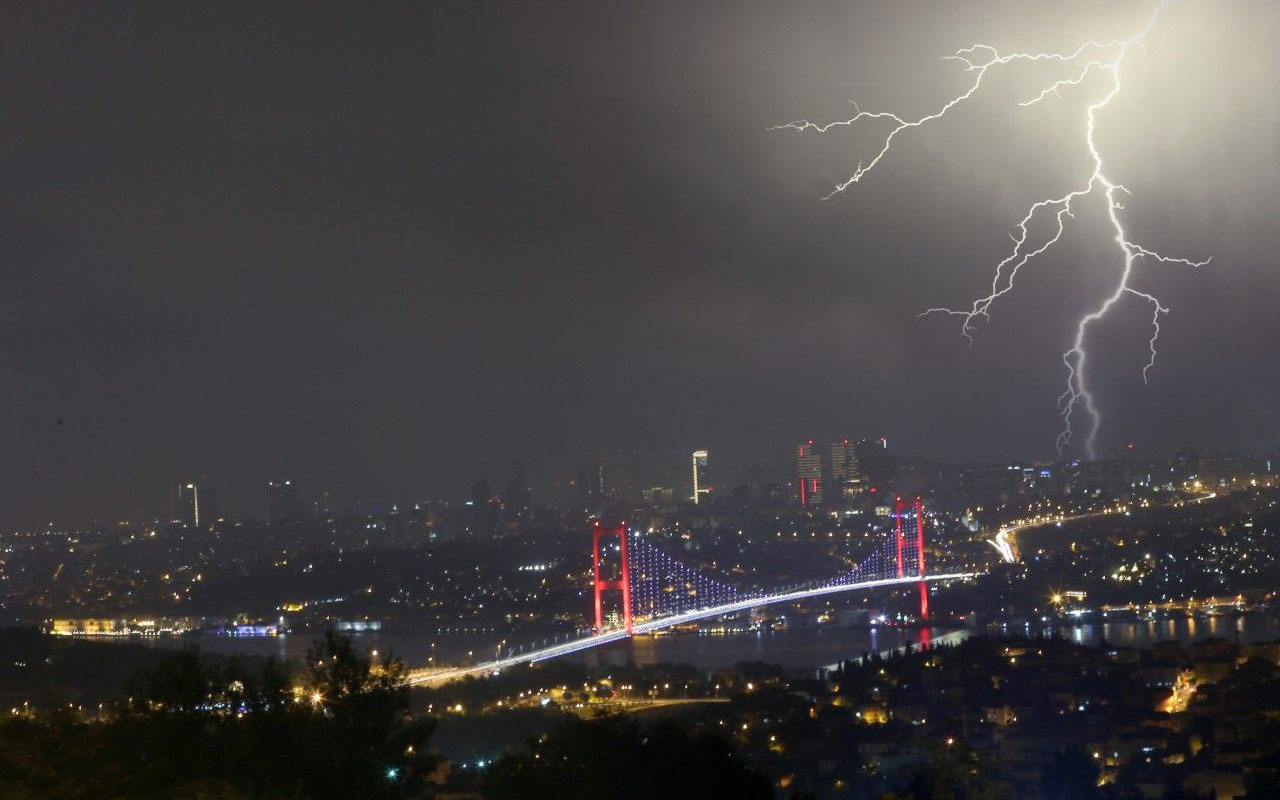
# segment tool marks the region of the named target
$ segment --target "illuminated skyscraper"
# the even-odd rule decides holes
[[[799,482],[799,497],[802,505],[817,505],[823,503],[823,490],[822,461],[820,453],[815,446],[814,441],[812,439],[798,445],[797,456],[797,471]]]
[[[179,482],[171,487],[171,520],[190,526],[199,526],[201,518],[200,489],[198,482]]]
[[[707,477],[708,457],[708,450],[697,450],[692,453],[692,499],[694,504],[699,504],[702,495],[710,495],[710,488]]]
[[[293,522],[298,522],[302,518],[301,506],[296,492],[296,488],[289,479],[268,482],[268,522],[272,523]]]
[[[831,451],[831,464],[833,487],[840,497],[851,498],[860,495],[862,491],[861,477],[856,449],[856,445],[850,443],[847,438],[832,444]]]

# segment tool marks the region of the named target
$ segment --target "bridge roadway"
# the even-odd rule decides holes
[[[648,620],[633,625],[633,633],[647,633],[673,626],[774,604],[803,600],[843,592],[918,583],[922,577],[916,575],[903,577],[816,587],[747,598],[716,606]],[[424,668],[410,670],[406,683],[412,685],[429,685],[443,683],[469,676],[496,673],[504,669],[528,663],[534,663],[579,652],[628,638],[629,634],[624,630],[613,630],[575,640],[517,654],[470,666],[432,670]],[[924,581],[958,580],[974,577],[975,573],[926,574]]]

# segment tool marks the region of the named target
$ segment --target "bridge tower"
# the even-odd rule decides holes
[[[913,510],[916,522],[916,546],[918,557],[918,566],[920,605],[920,620],[928,620],[928,592],[925,575],[924,525],[922,496],[918,495],[910,503],[899,495],[895,499],[896,540],[897,562],[897,577],[904,578],[904,564],[903,560],[904,542],[903,519],[909,506]]]
[[[629,566],[626,526],[624,522],[615,527],[603,528],[599,520],[595,520],[593,526],[594,601],[595,619],[595,634],[603,633],[603,615],[602,592],[608,590],[620,590],[622,598],[622,610],[625,629],[629,636],[632,632],[632,621]],[[600,544],[602,536],[607,537],[617,536],[619,542],[621,563],[619,580],[602,580],[600,562]]]

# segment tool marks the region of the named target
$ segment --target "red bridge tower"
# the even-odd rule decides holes
[[[600,521],[595,520],[593,530],[594,597],[595,617],[595,631],[597,635],[603,632],[603,615],[602,592],[606,590],[621,590],[622,610],[625,629],[629,636],[632,632],[632,620],[626,526],[624,522],[615,527],[606,529],[602,527]],[[616,536],[619,542],[621,563],[619,580],[601,580],[600,545],[602,536],[609,537]]]
[[[897,559],[897,577],[904,577],[903,551],[904,547],[903,518],[909,505],[914,511],[916,524],[916,547],[918,555],[918,567],[920,603],[920,620],[928,620],[928,591],[925,579],[924,522],[922,497],[918,494],[910,504],[901,495],[895,498],[896,539]]]

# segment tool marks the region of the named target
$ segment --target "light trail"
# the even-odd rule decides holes
[[[947,573],[921,577],[917,575],[790,591],[738,600],[732,602],[644,621],[633,625],[633,633],[647,633],[682,624],[743,611],[767,605],[797,601],[842,592],[918,583],[924,581],[962,580],[974,577],[975,573]],[[626,630],[616,630],[518,654],[471,666],[436,670],[426,669],[410,670],[406,683],[410,685],[427,685],[443,683],[462,678],[496,673],[508,668],[524,664],[536,663],[579,652],[628,638]]]
[[[1014,537],[1021,532],[1042,527],[1055,526],[1118,513],[1127,513],[1131,510],[1126,506],[1122,510],[1108,509],[1069,516],[1040,520],[1033,520],[1020,524],[1001,528],[994,537],[986,541],[996,549],[1005,563],[1016,563],[1018,559],[1013,548],[1015,544]],[[1155,506],[1155,508],[1168,507],[1176,507],[1183,503],[1198,503],[1218,497],[1215,492],[1185,500],[1179,499]]]
[[[991,539],[987,540],[1000,554],[1005,563],[1017,563],[1016,553],[1013,548],[1015,543],[1012,537],[1018,533],[1026,530],[1053,525],[1054,526],[1107,515],[1116,512],[1109,510],[1091,512],[1040,521],[1031,521],[1017,525],[1004,527]]]
[[[974,44],[944,59],[958,61],[973,78],[966,89],[933,112],[911,120],[889,111],[864,111],[855,104],[855,116],[821,125],[803,119],[771,128],[820,133],[869,121],[888,121],[892,126],[875,155],[864,164],[861,160],[851,176],[837,184],[826,199],[846,191],[876,168],[892,148],[898,135],[936,122],[977,93],[990,71],[1016,64],[1046,62],[1068,66],[1068,74],[1045,86],[1038,94],[1017,102],[1020,107],[1034,106],[1051,98],[1061,99],[1065,90],[1084,89],[1094,75],[1105,76],[1109,86],[1100,99],[1089,102],[1085,108],[1083,142],[1089,154],[1090,174],[1080,186],[1034,202],[1016,225],[1011,252],[995,266],[990,292],[971,303],[970,308],[929,307],[919,315],[942,314],[962,317],[961,332],[972,344],[975,321],[989,321],[992,304],[1013,290],[1018,270],[1059,243],[1075,205],[1088,196],[1104,198],[1111,238],[1120,253],[1121,265],[1114,287],[1101,303],[1078,320],[1072,345],[1061,357],[1066,370],[1066,388],[1057,400],[1063,427],[1054,442],[1059,455],[1074,442],[1074,415],[1081,407],[1090,419],[1083,447],[1087,459],[1096,459],[1101,415],[1086,379],[1086,340],[1090,326],[1108,314],[1119,302],[1129,296],[1147,304],[1151,311],[1151,334],[1148,340],[1149,357],[1141,372],[1145,383],[1156,361],[1161,317],[1170,311],[1156,296],[1132,285],[1135,262],[1139,259],[1198,268],[1211,261],[1166,256],[1132,241],[1122,224],[1120,195],[1129,191],[1108,176],[1096,137],[1098,112],[1108,107],[1121,91],[1121,68],[1133,45],[1142,45],[1169,0],[1160,1],[1143,27],[1127,37],[1105,41],[1087,41],[1068,52],[1019,52],[1003,54],[988,44]],[[1050,234],[1038,240],[1028,229],[1040,220],[1049,221]]]

